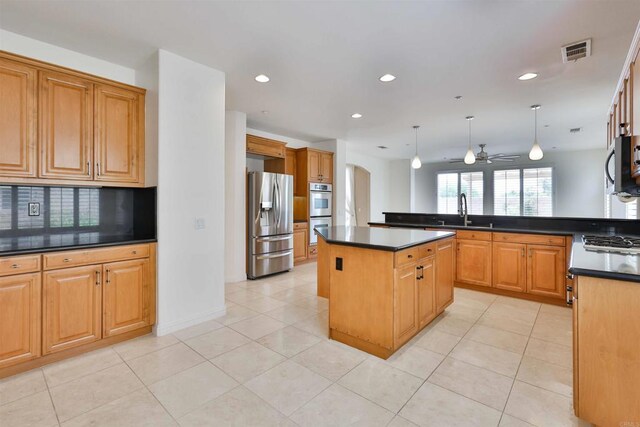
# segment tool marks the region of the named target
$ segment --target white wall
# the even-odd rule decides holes
[[[226,111],[225,124],[225,282],[234,282],[246,280],[246,181],[245,177],[246,155],[246,113],[234,111]]]
[[[414,175],[410,160],[403,159],[401,160],[393,160],[389,162],[390,183],[389,190],[389,203],[387,209],[397,212],[411,212],[413,208],[412,205],[412,200],[414,181]]]
[[[606,149],[595,149],[597,150],[546,152],[542,160],[536,162],[530,161],[526,155],[514,163],[494,163],[490,165],[474,165],[468,166],[461,164],[437,163],[423,163],[422,168],[415,172],[415,212],[426,213],[437,213],[436,184],[436,173],[447,171],[476,171],[481,170],[485,172],[485,214],[492,214],[492,206],[493,194],[487,191],[487,185],[492,178],[492,170],[497,169],[505,169],[511,167],[554,167],[554,197],[555,201],[554,216],[569,217],[589,217],[600,218],[604,216],[604,189],[603,166],[606,155]]]
[[[50,44],[14,33],[0,29],[0,49],[8,52],[51,63],[56,65],[63,66],[105,78],[132,85],[136,84],[136,72],[132,69]]]
[[[158,79],[159,67],[159,55],[156,51],[152,56],[147,59],[135,72],[135,84],[146,89],[145,102],[145,187],[157,186],[158,180],[158,97],[159,83]]]
[[[346,163],[356,165],[362,167],[370,172],[371,192],[370,190],[371,206],[371,221],[384,221],[383,211],[397,211],[391,203],[390,192],[395,189],[390,185],[391,179],[391,163],[389,160],[363,154],[353,150],[347,145],[346,154]]]
[[[307,141],[302,140],[272,133],[259,130],[251,128],[247,128],[246,133],[253,135],[267,138],[272,139],[286,143],[288,148],[294,148],[294,149],[307,147],[311,147],[314,145]]]
[[[223,73],[160,49],[159,62],[158,201],[158,315],[157,334],[162,335],[209,319],[224,313],[224,245],[225,213],[222,207],[225,197],[225,77]],[[206,229],[195,229],[195,218],[204,219]]]

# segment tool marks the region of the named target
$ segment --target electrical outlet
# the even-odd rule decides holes
[[[343,258],[339,257],[336,257],[336,270],[338,271],[342,271],[343,269]]]
[[[39,216],[40,214],[40,203],[36,202],[29,202],[28,205],[28,216]]]

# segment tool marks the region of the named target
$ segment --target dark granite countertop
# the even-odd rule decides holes
[[[397,251],[430,242],[443,239],[449,237],[453,237],[456,233],[444,231],[432,231],[401,229],[394,229],[363,227],[334,226],[332,227],[319,227],[315,229],[316,233],[329,243],[388,251]]]
[[[576,238],[572,247],[571,258],[569,268],[569,272],[575,275],[636,282],[640,283],[640,254],[628,254],[600,251],[594,251],[585,249],[581,240]]]
[[[551,235],[574,235],[576,232],[569,230],[550,230],[528,229],[521,228],[501,227],[471,226],[456,225],[424,224],[402,223],[384,222],[369,222],[369,225],[376,226],[404,227],[407,228],[418,228],[422,229],[427,228],[440,228],[444,230],[469,230],[480,231],[497,232],[520,233]]]
[[[136,236],[132,234],[118,234],[98,232],[79,232],[73,233],[8,237],[4,237],[0,238],[0,256],[6,256],[45,252],[112,246],[142,243],[156,242],[157,239],[144,236]]]

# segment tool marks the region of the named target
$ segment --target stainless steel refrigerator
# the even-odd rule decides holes
[[[248,268],[247,275],[250,280],[267,275],[290,270],[293,268],[293,176],[281,174],[261,172],[249,172],[248,177]]]

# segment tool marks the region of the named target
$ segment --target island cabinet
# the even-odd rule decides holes
[[[464,282],[476,285],[490,287],[492,283],[492,274],[491,237],[491,233],[485,232],[471,232],[462,230],[458,232],[457,245],[457,256],[456,277],[458,281]]]
[[[145,109],[145,90],[76,71],[0,51],[0,92],[3,96],[0,114],[0,182],[37,184],[102,185],[144,187]]]
[[[136,244],[101,248],[66,251],[11,257],[0,257],[0,377],[36,367],[82,352],[148,333],[155,322],[156,278],[156,244]]]
[[[581,419],[598,426],[620,426],[637,424],[640,419],[640,352],[638,348],[640,341],[640,323],[638,319],[638,307],[640,307],[640,282],[633,282],[582,276],[576,276],[573,299],[573,377],[574,383],[573,394],[575,414]]]
[[[331,338],[386,359],[427,325],[453,301],[454,239],[450,237],[395,252],[327,243],[319,237],[318,289],[324,288],[327,280],[329,284],[329,322]]]

